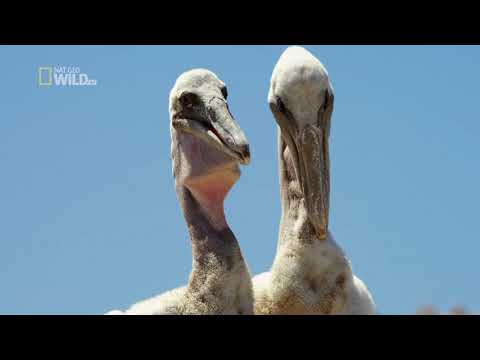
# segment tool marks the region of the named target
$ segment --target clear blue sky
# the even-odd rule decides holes
[[[123,309],[137,301],[187,283],[191,265],[190,245],[186,226],[176,198],[171,169],[168,94],[177,76],[187,69],[202,67],[212,70],[228,85],[230,109],[250,140],[252,160],[226,202],[227,216],[253,274],[268,270],[275,252],[280,209],[277,170],[276,126],[267,104],[269,81],[273,67],[285,46],[0,46],[0,120],[0,314],[99,314],[114,308]],[[444,311],[459,303],[474,311],[480,311],[479,259],[480,249],[479,211],[480,195],[479,141],[480,137],[480,46],[306,46],[327,67],[336,93],[330,145],[332,171],[331,230],[352,261],[354,272],[369,285],[381,313],[413,313],[421,305],[432,303]],[[38,66],[73,65],[99,81],[96,87],[40,87],[36,84]]]

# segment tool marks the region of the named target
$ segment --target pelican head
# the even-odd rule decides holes
[[[327,71],[317,58],[303,48],[295,46],[286,49],[278,61],[273,71],[268,99],[271,110],[280,129],[282,139],[285,143],[289,151],[307,210],[308,216],[316,231],[318,236],[322,239],[326,238],[328,230],[329,192],[329,153],[328,146],[331,117],[333,109],[333,89],[329,80]]]
[[[219,169],[225,169],[226,164],[231,165],[238,170],[237,164],[248,164],[250,160],[249,144],[244,133],[231,114],[227,102],[227,89],[225,85],[213,72],[203,69],[194,69],[180,75],[170,93],[169,106],[171,121],[172,147],[172,153],[174,160],[174,174],[177,178],[180,174],[188,178],[199,177],[210,174]],[[183,157],[176,154],[179,145]],[[182,171],[179,171],[180,162],[182,162]]]

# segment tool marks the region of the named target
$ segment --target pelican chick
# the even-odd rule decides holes
[[[230,113],[227,102],[227,87],[213,72],[203,69],[194,69],[180,75],[171,91],[169,101],[171,140],[171,152],[176,191],[187,224],[192,246],[192,268],[187,285],[135,304],[124,312],[115,310],[106,314],[253,314],[253,293],[250,274],[236,238],[226,222],[224,210],[224,200],[230,190],[240,177],[239,164],[248,164],[250,160],[249,144],[245,135]]]
[[[270,271],[253,278],[255,305],[255,314],[371,314],[375,312],[375,304],[365,284],[353,274],[350,262],[341,248],[334,240],[328,228],[330,185],[329,137],[334,97],[333,89],[326,70],[319,60],[303,47],[288,47],[281,56],[273,70],[268,98],[269,105],[278,126],[278,146],[281,206],[282,210],[276,256]]]

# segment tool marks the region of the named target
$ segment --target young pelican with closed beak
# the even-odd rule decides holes
[[[273,71],[268,99],[271,110],[279,128],[278,145],[280,185],[282,211],[276,256],[270,271],[254,277],[255,314],[373,314],[376,308],[372,298],[363,282],[353,274],[349,260],[333,238],[328,227],[330,186],[329,137],[334,97],[333,91],[326,69],[311,53],[300,47],[289,47],[281,56]]]

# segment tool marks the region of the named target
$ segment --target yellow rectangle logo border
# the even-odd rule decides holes
[[[38,85],[41,86],[51,86],[53,83],[53,68],[51,67],[39,67],[38,70]],[[42,73],[46,71],[48,72],[48,81],[46,82],[43,81],[42,74]]]

